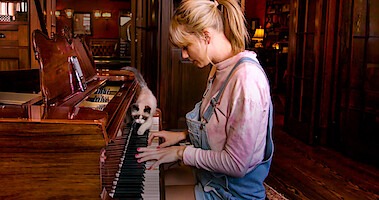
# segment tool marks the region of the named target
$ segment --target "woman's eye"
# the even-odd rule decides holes
[[[185,46],[181,49],[186,50],[187,50],[187,46]]]

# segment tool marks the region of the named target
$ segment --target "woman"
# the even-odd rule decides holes
[[[254,52],[245,51],[245,42],[248,37],[244,17],[238,2],[231,0],[220,0],[216,1],[202,0],[186,0],[181,3],[173,17],[170,27],[170,39],[173,44],[182,49],[182,57],[189,59],[200,68],[212,64],[207,88],[204,93],[202,101],[197,104],[194,109],[186,115],[188,131],[184,132],[171,132],[165,131],[152,133],[149,138],[149,142],[155,137],[161,137],[166,140],[157,148],[139,148],[136,156],[141,163],[147,160],[156,160],[155,166],[159,164],[181,160],[186,165],[197,167],[196,176],[198,183],[195,187],[195,193],[196,199],[265,199],[265,191],[263,182],[268,173],[273,151],[271,136],[272,122],[272,108],[269,85],[264,72],[261,68]],[[188,134],[193,146],[170,146],[186,138]]]

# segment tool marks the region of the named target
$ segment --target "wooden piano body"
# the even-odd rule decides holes
[[[125,73],[119,76],[98,76],[89,50],[78,38],[70,38],[57,35],[53,41],[39,31],[35,31],[33,35],[33,41],[36,57],[40,64],[39,75],[41,92],[36,94],[22,93],[15,96],[26,96],[20,101],[12,101],[13,92],[0,92],[0,176],[3,183],[1,188],[0,199],[98,199],[101,191],[99,161],[100,151],[113,139],[119,134],[125,122],[126,113],[135,96],[137,85],[132,74]],[[96,97],[95,91],[104,90],[108,87],[118,88],[109,99],[110,101],[101,108],[91,108],[86,104],[97,104],[87,101]],[[87,88],[82,92],[75,76],[75,71],[68,58],[75,55],[79,62]]]

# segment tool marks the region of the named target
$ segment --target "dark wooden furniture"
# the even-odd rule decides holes
[[[266,47],[271,47],[274,43],[279,45],[277,49],[282,49],[289,46],[288,45],[289,23],[290,5],[289,0],[266,0],[265,21],[264,27],[265,31],[265,39]]]
[[[98,199],[101,191],[99,159],[101,150],[120,133],[123,128],[128,108],[134,97],[137,86],[132,75],[126,74],[115,77],[108,75],[98,76],[90,53],[85,45],[77,38],[71,38],[57,35],[54,39],[50,39],[40,31],[35,31],[33,35],[33,43],[37,58],[41,67],[39,71],[40,88],[30,89],[25,92],[37,91],[33,93],[16,93],[16,96],[26,96],[19,104],[6,97],[12,97],[12,92],[0,93],[0,153],[0,175],[5,183],[0,198],[25,199]],[[88,89],[83,91],[79,89],[72,65],[67,59],[72,56],[77,56]],[[88,100],[100,98],[97,93],[108,91],[105,97],[109,98],[109,102],[92,102]]]

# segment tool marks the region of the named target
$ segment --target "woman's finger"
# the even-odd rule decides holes
[[[140,152],[145,152],[156,151],[160,148],[156,147],[141,147],[137,148],[137,151]]]
[[[159,166],[161,162],[159,161],[161,160],[157,160],[157,161],[152,164],[154,165],[151,165],[150,169],[149,167],[149,170],[154,169],[154,168]]]
[[[157,161],[150,161],[154,163],[147,169],[150,170],[155,168],[153,167],[157,165],[154,165],[158,162]]]
[[[140,163],[150,160],[159,160],[157,158],[158,156],[154,154],[153,155],[149,154],[151,155],[143,155],[140,157],[141,158],[136,161]]]
[[[162,143],[157,147],[162,148],[167,147],[171,145],[172,144],[168,142],[170,141],[166,141]]]
[[[152,140],[156,137],[164,137],[164,135],[160,132],[151,132],[151,133],[148,138],[148,146],[150,146],[152,142]]]

